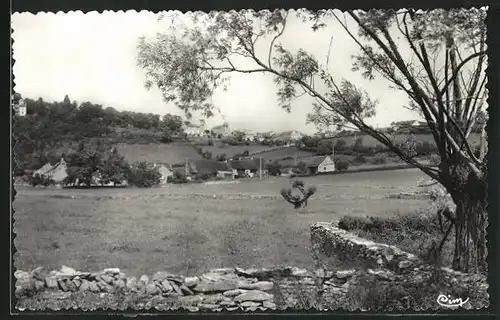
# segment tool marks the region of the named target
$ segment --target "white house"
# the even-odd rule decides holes
[[[290,135],[290,140],[292,141],[296,141],[302,139],[303,136],[305,136],[301,133],[297,131],[293,131]]]
[[[334,172],[335,170],[335,164],[331,156],[318,156],[317,157],[313,157],[308,161],[306,162],[306,166],[309,174],[323,173],[330,172]]]
[[[67,167],[65,160],[62,157],[61,160],[53,166],[48,163],[43,166],[39,169],[34,172],[33,175],[40,174],[38,175],[44,176],[53,180],[57,184],[59,184],[68,176],[66,171]]]
[[[183,127],[185,133],[189,136],[201,136],[205,133],[202,131],[204,131],[202,126],[198,126],[193,124],[184,124]]]

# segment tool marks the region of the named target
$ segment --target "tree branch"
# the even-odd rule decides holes
[[[271,69],[272,67],[271,61],[272,59],[272,51],[274,46],[274,42],[283,34],[285,29],[288,15],[288,10],[285,14],[285,16],[283,22],[283,26],[281,30],[272,40],[270,44],[268,58],[268,64]]]

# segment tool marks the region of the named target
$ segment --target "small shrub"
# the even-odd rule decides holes
[[[354,161],[358,163],[366,163],[367,161],[366,157],[364,155],[360,154],[359,154],[355,157]]]
[[[441,157],[438,155],[431,155],[429,159],[430,163],[430,164],[435,165],[439,165],[441,162]]]
[[[202,157],[207,160],[211,160],[212,158],[212,153],[207,151],[202,153]]]
[[[335,144],[335,149],[338,150],[343,150],[346,146],[347,145],[346,141],[342,139],[338,139]]]
[[[50,186],[55,184],[55,181],[52,179],[44,175],[36,174],[32,176],[29,176],[28,181],[29,184],[34,187],[37,186],[46,186],[44,187]]]
[[[336,169],[340,171],[343,171],[348,170],[349,166],[349,162],[345,160],[338,160],[336,163]]]
[[[195,180],[202,181],[207,181],[215,177],[213,176],[215,175],[213,175],[209,173],[200,173],[195,176]]]
[[[216,156],[216,160],[220,162],[226,161],[227,159],[227,157],[225,153],[221,154],[219,154]]]
[[[352,216],[343,216],[339,221],[337,226],[341,229],[348,231],[357,230],[361,230],[368,222],[369,224],[369,218]]]
[[[175,184],[180,184],[187,183],[188,181],[186,177],[182,172],[178,171],[174,171],[172,176],[168,177],[167,180],[169,182]]]
[[[385,156],[383,156],[379,155],[379,156],[374,157],[371,161],[372,164],[377,165],[386,164],[387,162],[387,160]]]

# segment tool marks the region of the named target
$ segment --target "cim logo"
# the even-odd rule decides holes
[[[462,298],[453,298],[449,295],[446,295],[440,294],[437,299],[437,303],[441,306],[450,308],[455,307],[461,307],[466,303],[468,302],[469,298],[465,299],[467,300],[462,300]]]

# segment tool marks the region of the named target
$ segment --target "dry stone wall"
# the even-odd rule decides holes
[[[201,275],[192,277],[186,277],[164,272],[158,272],[151,276],[144,275],[139,278],[127,276],[117,268],[111,268],[96,272],[82,272],[63,265],[60,270],[48,271],[40,267],[28,272],[19,270],[15,272],[17,297],[31,296],[44,291],[49,291],[103,293],[134,293],[151,297],[158,296],[177,298],[182,308],[192,311],[204,311],[238,310],[249,311],[273,309],[277,308],[275,297],[279,283],[280,298],[285,300],[282,304],[293,308],[297,303],[295,298],[297,286],[306,291],[317,291],[320,287],[323,294],[328,298],[342,297],[347,291],[347,282],[354,274],[354,270],[331,272],[318,271],[312,272],[295,267],[291,267],[268,269],[249,269],[235,268],[215,269]],[[316,283],[320,279],[321,284]]]
[[[311,225],[311,240],[313,248],[320,254],[330,257],[351,261],[356,264],[364,266],[368,268],[381,268],[399,272],[418,266],[422,263],[420,259],[413,254],[405,252],[394,246],[381,243],[377,243],[366,239],[360,238],[353,234],[339,228],[334,223],[328,222],[319,222]]]

